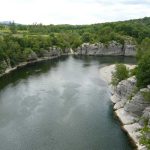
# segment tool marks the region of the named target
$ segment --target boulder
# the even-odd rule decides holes
[[[150,101],[146,101],[143,96],[142,92],[146,90],[147,92],[147,89],[143,89],[141,90],[134,96],[130,102],[126,103],[125,107],[124,108],[126,111],[131,112],[136,115],[139,116],[141,116],[142,115],[145,108],[149,106],[150,106]]]
[[[124,99],[122,100],[121,100],[114,105],[114,109],[117,110],[121,108],[123,108],[127,101],[128,100]]]
[[[120,82],[119,83],[117,86],[116,90],[115,91],[118,96],[119,94],[120,99],[128,99],[128,98],[132,93],[133,91],[136,87],[136,79],[134,75],[133,77],[131,77],[126,80],[124,80]]]

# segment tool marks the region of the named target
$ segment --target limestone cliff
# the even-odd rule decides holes
[[[85,55],[104,55],[108,56],[106,55],[121,56],[135,56],[136,54],[136,45],[126,42],[125,43],[124,45],[121,44],[115,41],[110,41],[107,45],[103,43],[99,43],[93,44],[85,43],[81,45],[81,46],[76,49],[76,54]]]
[[[135,77],[131,77],[126,80],[121,81],[115,89],[115,91],[111,98],[111,99],[114,104],[114,108],[117,115],[123,124],[123,127],[135,142],[138,148],[138,150],[144,150],[148,149],[146,147],[141,145],[139,141],[142,136],[141,132],[139,131],[141,130],[146,126],[150,127],[150,99],[146,99],[143,94],[144,93],[150,93],[150,88],[149,86],[146,88],[139,90],[137,90],[136,85],[136,81]],[[150,132],[146,132],[145,135],[148,140],[150,140]]]

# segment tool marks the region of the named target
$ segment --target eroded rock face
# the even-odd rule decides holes
[[[135,56],[136,51],[135,46],[136,45],[128,44],[123,45],[115,41],[110,41],[107,45],[103,43],[99,43],[93,44],[85,43],[81,45],[81,46],[77,48],[77,54],[86,55],[113,55],[120,56],[118,55],[124,56],[122,55],[129,56]]]
[[[132,99],[130,102],[126,103],[125,107],[124,108],[126,111],[131,112],[136,115],[139,116],[141,116],[142,115],[145,108],[149,106],[150,106],[150,102],[146,101],[143,96],[141,92],[139,91]]]
[[[136,79],[135,76],[133,77],[131,77],[126,80],[121,81],[117,86],[116,91],[117,95],[120,96],[120,99],[124,99],[122,98],[128,99],[128,98],[131,94],[136,86],[135,87],[136,83]]]
[[[131,77],[126,80],[121,81],[117,86],[115,90],[115,92],[113,96],[112,95],[111,99],[114,104],[115,102],[114,109],[119,109],[123,107],[124,107],[124,106],[128,100],[130,95],[131,95],[134,90],[136,86],[136,80],[134,76],[132,77]]]
[[[142,135],[140,131],[145,125],[147,125],[150,129],[150,102],[149,97],[145,99],[145,97],[143,94],[143,92],[150,92],[150,86],[141,90],[137,92],[134,91],[134,89],[136,86],[136,81],[135,77],[131,77],[126,80],[121,81],[116,88],[114,94],[111,98],[111,100],[115,103],[114,107],[116,115],[118,116],[123,124],[124,129],[125,129],[136,144],[138,148],[136,149],[141,150],[147,150],[146,146],[140,144],[140,138]],[[149,141],[150,138],[150,132],[145,132],[144,134]],[[132,99],[128,99],[131,93],[132,94]]]
[[[146,100],[143,94],[144,93],[150,92],[150,89],[148,88],[144,88],[142,89],[132,98],[130,102],[126,103],[125,107],[124,108],[126,111],[131,112],[137,115],[137,116],[141,116],[142,115],[145,108],[150,106],[150,100]]]
[[[48,47],[50,48],[46,50],[42,49],[40,52],[40,57],[47,57],[60,56],[62,54],[62,50],[60,48],[56,47]]]
[[[124,46],[124,55],[127,56],[135,56],[136,54],[136,45],[129,44],[125,43]]]

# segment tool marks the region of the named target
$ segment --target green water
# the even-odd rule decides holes
[[[112,63],[118,62],[135,63],[134,58],[114,57],[74,57],[70,56],[61,58],[27,66],[12,73],[0,79],[0,150],[131,150],[133,149],[127,136],[121,129],[119,123],[113,114],[112,107],[110,100],[110,93],[107,85],[101,78],[99,74],[99,69],[102,67]]]

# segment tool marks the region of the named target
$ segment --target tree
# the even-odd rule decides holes
[[[14,20],[11,24],[10,22],[10,30],[13,34],[17,33],[16,23],[15,25]]]
[[[140,45],[138,49],[137,56],[138,60],[142,58],[142,57],[146,52],[150,52],[150,38],[145,38]]]
[[[83,43],[87,43],[91,41],[92,41],[92,34],[88,32],[86,32],[82,35],[82,39]]]
[[[150,52],[146,52],[148,53],[145,53],[139,61],[137,69],[136,78],[137,76],[137,86],[141,88],[146,87],[148,85],[150,85]]]

